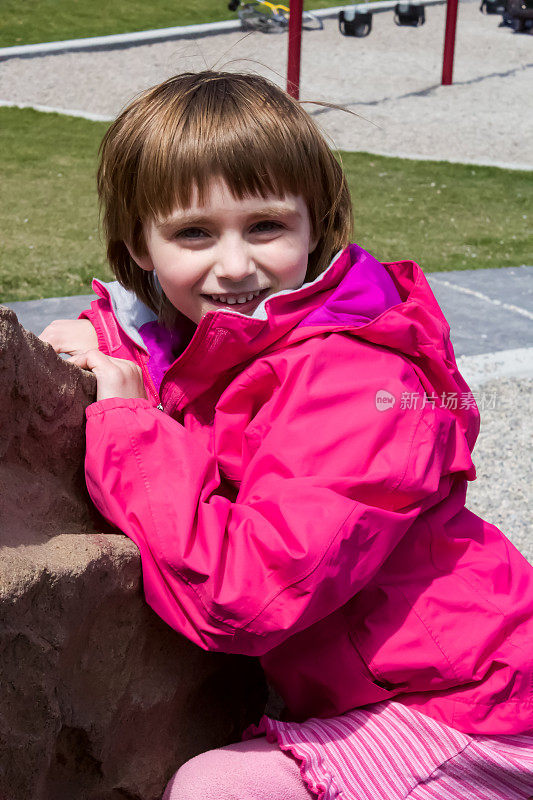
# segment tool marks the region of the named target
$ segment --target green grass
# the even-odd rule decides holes
[[[3,228],[0,240],[0,300],[10,301],[89,293],[91,277],[110,278],[97,228],[95,177],[97,149],[107,124],[13,108],[0,108],[0,216]],[[533,206],[533,174],[526,172],[381,157],[363,153],[342,153],[355,207],[355,240],[382,260],[414,259],[427,271],[435,270],[509,266],[532,262],[533,256],[527,237],[531,224],[527,211]]]
[[[2,0],[0,19],[0,47],[129,32],[217,21],[237,18],[237,14],[228,10],[228,0],[190,0],[186,3],[179,0],[101,0],[14,0]],[[306,0],[305,8],[309,10],[316,8],[329,7],[355,1],[351,0]]]
[[[528,172],[441,162],[386,158],[363,153],[343,153],[342,157],[354,204],[355,240],[383,261],[410,258],[420,264],[425,271],[514,266],[533,262],[533,252],[530,237],[533,201],[533,172]]]
[[[98,146],[107,125],[75,118],[18,109],[0,108],[0,181],[2,188],[0,195],[0,216],[2,227],[0,242],[0,297],[3,301],[87,293],[92,275],[108,276],[98,230],[98,218],[95,194],[95,168]]]

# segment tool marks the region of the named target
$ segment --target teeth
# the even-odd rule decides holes
[[[250,301],[261,293],[262,290],[257,290],[257,291],[244,295],[235,296],[219,295],[209,295],[213,300],[229,304],[229,305],[238,304],[242,304]]]

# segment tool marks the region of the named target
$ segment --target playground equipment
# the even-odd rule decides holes
[[[446,19],[443,58],[441,85],[452,85],[454,55],[456,34],[456,27],[458,8],[458,0],[447,0],[446,9]]]
[[[248,30],[252,29],[267,33],[281,33],[289,28],[290,10],[287,6],[272,3],[267,0],[248,0],[244,4],[237,0],[231,0],[228,6],[229,10],[237,12],[243,29]],[[302,28],[308,30],[319,30],[323,28],[323,21],[311,12],[303,11],[301,17]]]
[[[399,26],[419,27],[425,23],[425,9],[424,4],[407,2],[398,2],[394,11],[394,22]]]
[[[383,0],[383,2],[361,4],[340,10],[338,17],[340,30],[343,35],[363,37],[370,33],[372,25],[372,15],[381,11],[394,10],[398,25],[420,25],[425,23],[425,6],[446,4],[447,8],[442,75],[441,85],[451,85],[452,79],[458,0],[426,0],[422,3]],[[288,49],[287,92],[297,99],[299,98],[299,86],[303,0],[290,0],[289,37]],[[413,6],[419,6],[415,16]],[[230,9],[234,3],[240,0],[231,0]],[[533,4],[533,0],[524,0],[528,2]]]
[[[360,37],[367,36],[372,28],[372,19],[375,14],[387,12],[393,12],[394,20],[397,25],[402,26],[417,27],[425,24],[425,8],[430,5],[443,5],[447,0],[378,0],[378,2],[369,2],[343,8],[338,13],[339,30],[343,35]]]
[[[481,0],[480,7],[480,12],[490,15],[503,14],[505,10],[505,0]]]
[[[340,10],[338,17],[339,31],[345,36],[365,37],[371,32],[372,26],[372,13],[365,11],[361,11],[356,8]]]
[[[533,0],[505,0],[504,14],[508,17],[513,29],[517,32],[524,32],[533,26]]]
[[[502,25],[512,27],[515,32],[523,32],[532,27],[533,27],[533,0],[481,0],[480,7],[480,12],[490,15],[502,15]]]
[[[394,3],[364,4],[340,10],[338,16],[339,31],[346,36],[364,37],[368,36],[372,29],[372,19],[374,13],[393,10],[395,23],[400,26],[417,27],[425,23],[425,5],[421,2],[392,2]]]

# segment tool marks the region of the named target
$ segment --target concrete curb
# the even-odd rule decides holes
[[[16,57],[30,57],[86,50],[99,50],[112,49],[137,45],[155,43],[160,41],[209,35],[240,30],[240,23],[238,19],[213,23],[165,28],[122,34],[76,39],[0,48],[0,60]]]
[[[520,348],[470,356],[458,356],[457,361],[458,368],[470,387],[478,387],[490,381],[510,378],[533,379],[533,348]]]
[[[489,303],[493,305],[524,317],[529,320],[533,320],[533,313],[527,309],[512,303],[508,303],[494,297],[491,297],[485,293],[473,289],[467,286],[463,286],[455,282],[445,279],[440,278],[438,274],[433,273],[429,273],[431,283],[450,288],[457,292]]]
[[[67,116],[82,118],[91,121],[100,121],[107,122],[112,121],[116,117],[92,113],[79,110],[71,109],[27,103],[19,103],[11,101],[0,100],[0,107],[5,107],[23,109],[31,109],[43,113],[55,113]]]
[[[517,171],[524,171],[529,172],[533,171],[533,166],[527,163],[523,164],[511,162],[504,162],[495,160],[487,159],[476,160],[472,159],[457,159],[421,154],[410,154],[399,151],[386,151],[377,149],[372,151],[352,151],[342,148],[346,152],[366,152],[370,155],[399,158],[409,160],[439,162],[467,165],[482,167],[493,167]]]
[[[16,46],[0,48],[0,60],[18,57],[31,57],[83,50],[103,50],[148,44],[176,39],[205,36],[242,30],[240,21],[235,19],[224,21],[158,29],[121,34]],[[384,0],[381,2],[358,4],[358,11],[378,13],[392,10],[396,4],[396,0]],[[346,10],[354,7],[343,5],[314,10],[314,15],[324,18],[336,16],[341,9]],[[447,0],[414,0],[414,2],[422,2],[426,5],[443,5]]]

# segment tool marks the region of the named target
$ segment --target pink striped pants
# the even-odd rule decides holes
[[[301,724],[274,720],[264,715],[257,727],[252,725],[244,734],[245,741],[201,754],[181,767],[167,786],[163,800],[333,800],[492,800],[533,800],[533,735],[488,737],[464,734],[397,703],[391,702],[352,711],[331,719],[311,719]]]

